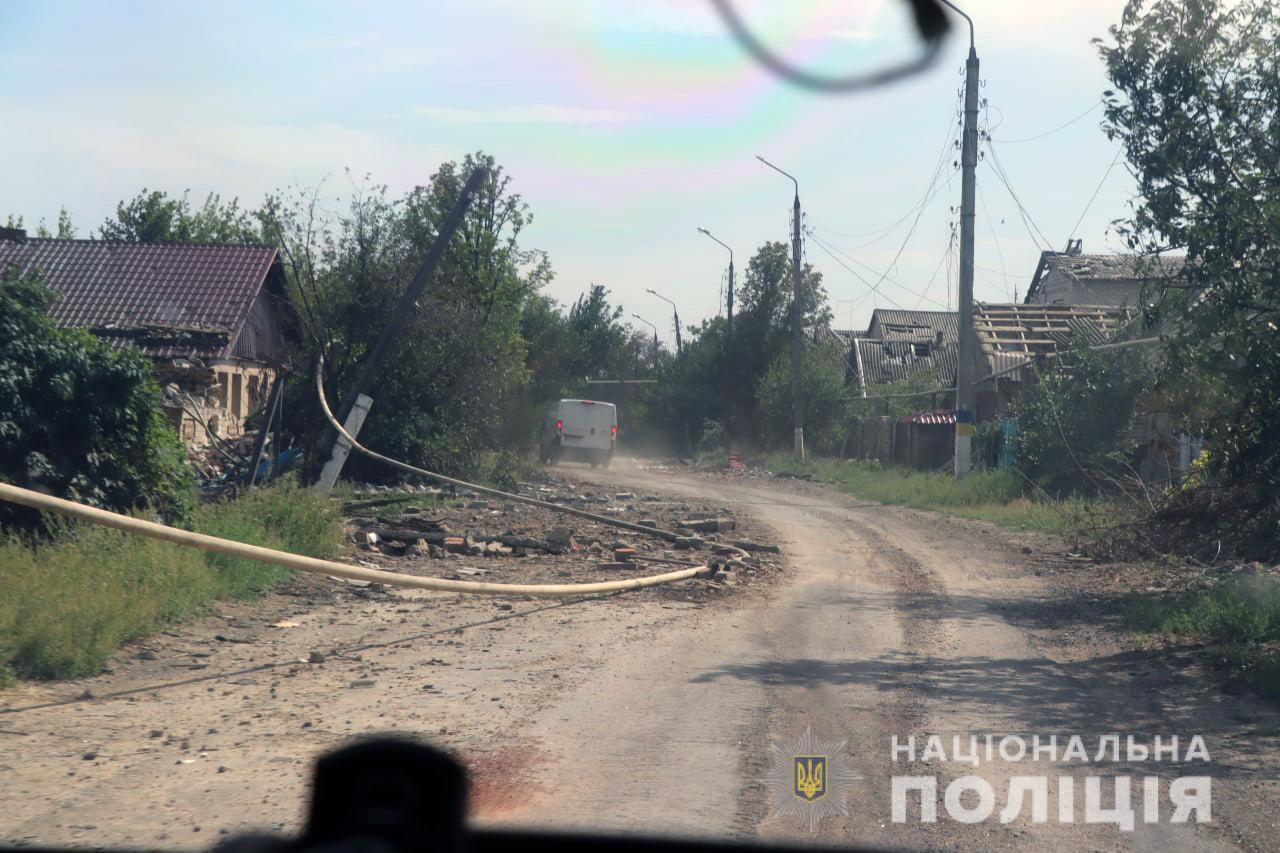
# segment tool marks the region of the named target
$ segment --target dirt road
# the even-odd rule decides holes
[[[826,487],[769,479],[733,479],[643,468],[623,461],[608,473],[566,468],[564,473],[613,485],[713,499],[768,525],[784,552],[786,571],[766,590],[715,603],[647,593],[561,604],[500,602],[401,592],[335,600],[325,587],[236,607],[121,657],[113,673],[75,685],[23,686],[0,695],[0,788],[6,791],[0,837],[25,842],[201,846],[220,830],[296,827],[309,761],[354,733],[392,729],[420,733],[458,752],[475,769],[477,818],[485,822],[814,840],[802,818],[772,814],[763,777],[771,772],[769,743],[793,744],[809,728],[820,742],[845,741],[850,781],[839,792],[848,812],[818,822],[817,840],[898,847],[1274,849],[1280,805],[1280,714],[1248,697],[1225,694],[1181,657],[1131,652],[1089,606],[1087,583],[1049,571],[1038,544],[981,525],[895,508],[866,505]],[[921,754],[928,735],[941,735],[951,760],[953,736],[1040,738],[1082,736],[1090,762],[983,759],[978,766]],[[1142,776],[1159,775],[1162,793],[1177,776],[1212,776],[1212,824],[1171,824],[1165,795],[1158,824],[1143,822]],[[1204,737],[1211,762],[1093,762],[1100,738],[1114,733],[1150,745],[1154,736]],[[1115,775],[1133,776],[1134,829],[1085,821],[1086,777],[1102,777],[1103,807],[1111,806]],[[969,825],[950,818],[942,793],[955,778],[972,775],[988,781],[996,796],[992,817]],[[893,776],[937,776],[937,823],[921,823],[914,794],[906,823],[890,819]],[[1032,822],[1030,795],[1015,820],[1001,823],[1012,776],[1049,776],[1048,820]],[[1075,777],[1074,822],[1059,821],[1057,779]],[[891,752],[894,737],[918,739],[915,762]],[[305,662],[319,648],[324,662]]]

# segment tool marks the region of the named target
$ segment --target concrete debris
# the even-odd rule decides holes
[[[701,537],[693,536],[683,536],[674,540],[673,545],[680,550],[689,550],[701,548],[705,542]]]

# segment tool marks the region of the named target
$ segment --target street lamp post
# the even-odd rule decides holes
[[[795,192],[793,204],[792,241],[792,261],[793,289],[791,309],[792,337],[792,381],[794,440],[794,452],[797,459],[803,460],[805,455],[801,398],[802,329],[800,296],[802,287],[801,234],[801,209],[798,191],[798,182],[794,177],[758,155],[755,156],[759,161],[793,181]]]
[[[728,282],[726,340],[726,350],[730,350],[732,338],[734,295],[734,264],[732,248],[717,238],[706,228],[699,226],[698,231],[712,239],[726,249],[729,253]]]
[[[656,367],[659,346],[658,335],[656,325],[642,317],[637,313],[633,313],[632,317],[643,323],[650,326],[653,331],[654,357],[654,364]]]
[[[675,329],[678,356],[682,354],[682,342],[680,324],[678,315],[678,311],[674,302],[658,293],[653,288],[647,288],[647,292],[665,301],[672,306]]]

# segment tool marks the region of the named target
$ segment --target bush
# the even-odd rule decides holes
[[[188,519],[194,498],[193,481],[180,440],[159,407],[160,394],[148,359],[135,349],[114,350],[85,331],[60,329],[46,313],[55,296],[37,278],[7,275],[0,279],[0,479],[27,488],[116,511],[150,511],[175,522]],[[33,510],[0,503],[0,522],[30,528],[39,523],[39,515]]]
[[[1025,477],[1055,495],[1107,491],[1119,480],[1130,478],[1136,443],[1124,439],[1124,432],[1131,422],[1138,398],[1151,389],[1153,372],[1137,349],[1100,352],[1089,349],[1086,343],[1074,342],[1051,366],[1041,370],[1012,409],[1018,425],[1016,444],[1016,465]]]
[[[1186,595],[1161,601],[1137,599],[1131,617],[1139,628],[1193,637],[1212,644],[1239,675],[1265,695],[1280,696],[1280,579],[1262,575],[1236,578],[1206,593]]]
[[[288,569],[251,560],[197,550],[100,527],[52,523],[53,541],[33,544],[12,536],[0,542],[0,582],[6,593],[0,597],[0,670],[26,677],[51,678],[83,676],[98,672],[119,645],[153,632],[168,623],[202,614],[215,599],[253,597],[290,576]],[[333,557],[340,548],[341,532],[335,503],[313,491],[282,484],[252,492],[238,500],[202,506],[194,513],[195,528],[203,533],[316,557]]]

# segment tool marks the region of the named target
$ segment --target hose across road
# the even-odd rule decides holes
[[[0,482],[0,499],[134,534],[213,552],[248,558],[301,571],[401,587],[445,592],[494,596],[527,596],[549,598],[637,590],[715,573],[714,566],[704,565],[658,575],[614,581],[576,584],[517,584],[477,582],[403,575],[285,552],[185,530],[85,505]]]

